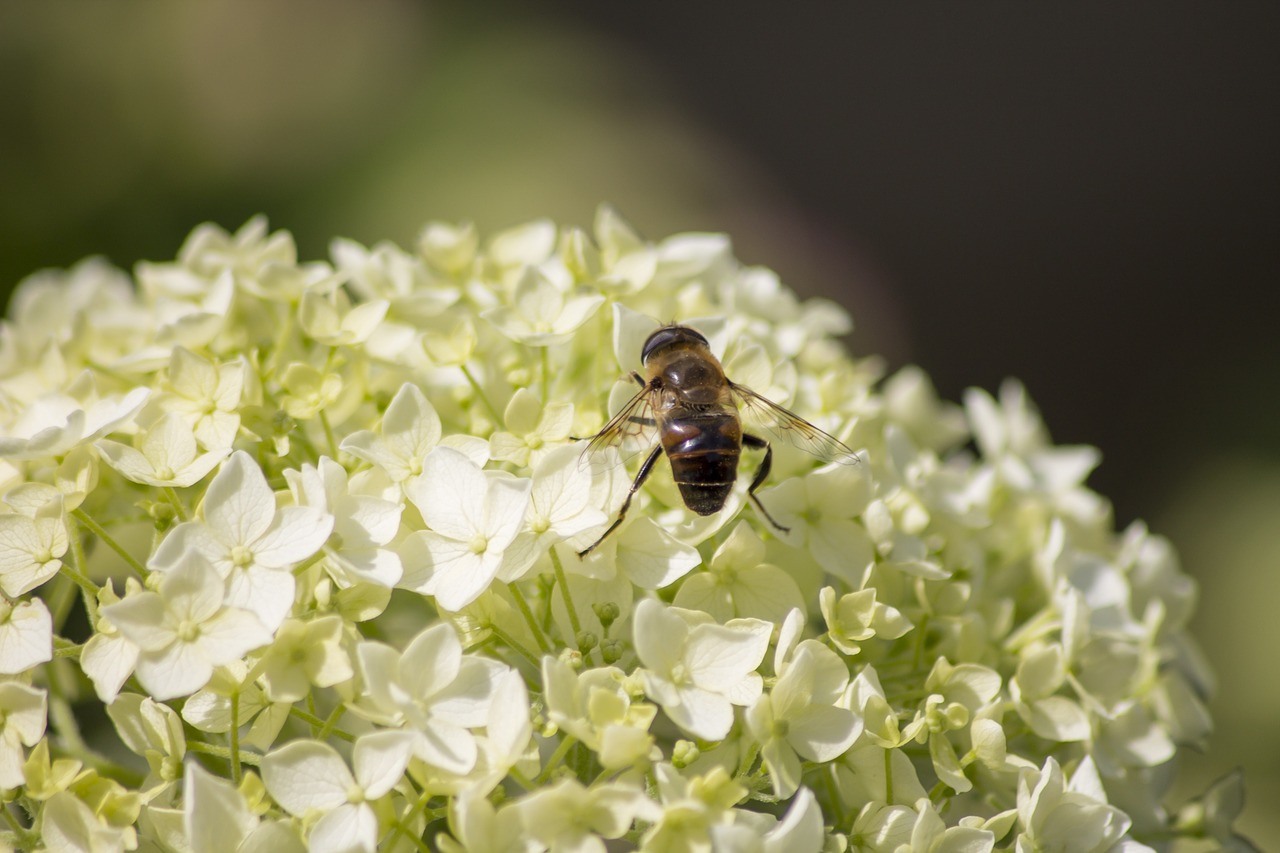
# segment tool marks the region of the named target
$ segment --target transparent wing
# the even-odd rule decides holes
[[[580,464],[584,468],[600,463],[592,461],[604,450],[616,446],[623,461],[627,460],[639,452],[651,448],[658,438],[658,428],[653,415],[652,398],[652,389],[647,386],[630,399],[597,434],[591,438],[583,451]]]
[[[834,461],[840,464],[855,465],[860,461],[853,450],[833,436],[791,412],[744,386],[730,382],[730,389],[748,423],[760,426],[775,437],[826,462]]]

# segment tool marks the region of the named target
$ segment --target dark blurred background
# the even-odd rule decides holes
[[[1015,375],[1028,385],[1057,441],[1100,446],[1105,461],[1090,482],[1113,500],[1120,525],[1141,517],[1174,540],[1203,591],[1197,630],[1222,680],[1214,711],[1219,730],[1207,755],[1193,757],[1183,792],[1243,763],[1252,795],[1243,825],[1263,844],[1279,839],[1280,690],[1280,341],[1273,295],[1280,270],[1280,4],[1122,3],[759,4],[441,2],[306,0],[168,5],[142,2],[0,5],[0,288],[6,290],[31,271],[102,253],[118,264],[173,257],[189,229],[207,219],[233,229],[257,211],[296,234],[304,258],[323,257],[331,236],[410,243],[426,219],[474,220],[486,231],[542,215],[588,226],[597,202],[609,201],[651,238],[687,229],[729,231],[743,260],[773,266],[796,291],[838,299],[855,314],[854,352],[923,365],[948,399]]]

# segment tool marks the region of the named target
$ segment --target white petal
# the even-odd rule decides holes
[[[813,706],[790,718],[787,740],[799,754],[810,761],[825,762],[833,760],[848,750],[862,730],[861,721],[849,710],[837,706]]]
[[[49,612],[40,598],[14,605],[6,620],[0,620],[0,674],[16,674],[52,659],[52,620]],[[8,609],[9,605],[0,600],[0,609]]]
[[[191,760],[186,764],[184,784],[184,826],[192,853],[235,853],[241,841],[258,824],[258,818],[252,813],[243,797],[231,783],[214,776]]]
[[[388,730],[362,736],[356,741],[352,760],[355,776],[367,799],[376,799],[384,795],[401,779],[410,758],[416,738],[412,732]]]
[[[327,540],[333,528],[333,516],[311,507],[292,506],[282,508],[275,516],[270,527],[252,546],[255,563],[271,568],[282,568],[299,562],[313,555]]]
[[[213,665],[220,666],[242,657],[250,651],[270,643],[273,635],[267,630],[256,616],[248,611],[228,606],[201,626],[199,641],[200,649]]]
[[[114,441],[104,439],[98,441],[95,446],[104,460],[124,477],[134,482],[151,485],[158,485],[161,481],[156,477],[155,470],[151,463],[142,453],[130,446]]]
[[[139,651],[137,646],[122,636],[110,636],[99,632],[87,642],[81,652],[80,665],[85,674],[92,682],[99,700],[107,705],[115,699],[124,683],[133,671]]]
[[[462,646],[452,625],[446,622],[440,622],[422,631],[409,643],[400,659],[398,670],[400,683],[416,699],[427,699],[452,683],[457,676],[462,663]]]
[[[672,669],[681,659],[689,629],[685,622],[654,599],[643,599],[635,607],[633,629],[635,650],[645,667],[663,675],[670,675]]]
[[[664,709],[671,720],[688,732],[698,737],[709,740],[721,740],[728,734],[733,722],[734,714],[730,702],[719,694],[696,688],[683,688],[678,690],[679,702],[671,705],[664,705]]]
[[[459,451],[446,447],[436,447],[424,460],[422,474],[407,483],[405,487],[406,494],[419,510],[424,520],[433,531],[456,540],[469,541],[476,535],[485,533],[485,506],[488,493],[488,482],[479,467]]]
[[[276,514],[275,499],[260,468],[245,451],[235,451],[224,463],[209,485],[204,500],[204,512],[207,523],[228,542],[245,545],[255,542],[269,527]]]
[[[265,756],[261,764],[263,782],[273,799],[290,814],[301,816],[311,809],[330,811],[348,802],[348,794],[354,785],[354,780],[344,761],[332,747],[325,743],[313,740],[295,740]]]
[[[685,658],[694,682],[705,689],[726,692],[759,666],[767,650],[769,637],[767,632],[736,630],[713,624],[696,625],[690,632]]]
[[[364,803],[343,805],[327,814],[317,822],[308,837],[308,850],[312,853],[372,853],[376,843],[377,819],[371,807]]]
[[[289,572],[253,566],[247,569],[236,569],[227,580],[226,604],[254,613],[266,629],[273,632],[278,628],[292,608],[296,589],[295,577]]]
[[[166,700],[191,694],[205,685],[212,676],[213,668],[196,645],[182,642],[178,642],[158,652],[144,652],[140,654],[134,669],[138,679],[155,700]]]
[[[466,774],[475,766],[478,750],[474,736],[465,729],[440,721],[433,720],[419,734],[415,754],[428,764],[451,773]]]

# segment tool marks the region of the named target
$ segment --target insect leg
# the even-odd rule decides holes
[[[772,449],[770,443],[764,439],[750,434],[743,434],[743,445],[755,449],[763,449],[766,453],[748,489],[748,495],[759,511],[770,524],[781,532],[789,532],[789,528],[776,521],[765,508],[756,495],[756,491],[764,481],[771,470],[772,456]]]
[[[646,388],[647,384],[640,374],[638,372],[632,371],[630,375],[642,388]]]
[[[621,507],[618,516],[610,526],[598,539],[585,549],[578,553],[579,559],[583,558],[593,550],[611,533],[622,523],[632,498],[648,477],[662,451],[662,447],[659,443],[653,450],[640,468]]]

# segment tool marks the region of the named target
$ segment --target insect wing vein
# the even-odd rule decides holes
[[[591,438],[583,452],[581,466],[588,468],[601,464],[608,464],[608,458],[627,460],[639,453],[652,447],[657,437],[657,428],[652,405],[652,390],[646,387],[632,397],[596,435]],[[619,456],[615,457],[601,452],[611,447],[618,448]]]
[[[834,461],[846,465],[858,464],[859,460],[854,451],[838,439],[809,422],[744,386],[729,383],[735,398],[750,422],[757,423],[777,438],[826,462]]]

